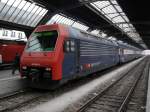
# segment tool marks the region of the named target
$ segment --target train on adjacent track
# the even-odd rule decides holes
[[[0,43],[0,68],[2,68],[6,66],[10,66],[13,62],[16,54],[17,52],[20,56],[21,55],[25,47],[26,43],[27,42],[22,41],[8,40],[2,40],[1,38]]]
[[[59,24],[55,24],[51,25],[42,25],[37,27],[34,31],[29,38],[25,49],[21,57],[20,72],[21,77],[27,77],[28,80],[31,87],[37,88],[48,89],[46,88],[56,87],[66,82],[75,78],[85,76],[99,71],[116,65],[120,63],[124,63],[135,59],[141,57],[141,49],[123,43],[119,43],[115,41],[109,40],[104,38],[100,38],[96,36],[80,30],[65,25]]]

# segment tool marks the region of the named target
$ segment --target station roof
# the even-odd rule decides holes
[[[55,22],[60,23],[67,24],[80,29],[83,30],[93,33],[93,34],[104,35],[104,37],[112,37],[112,36],[120,40],[127,42],[136,46],[146,48],[145,43],[144,45],[143,40],[149,48],[150,46],[150,45],[146,43],[143,37],[143,33],[141,32],[139,24],[134,24],[134,20],[138,20],[133,13],[133,11],[136,11],[136,6],[134,10],[130,5],[130,0],[123,1],[115,0],[60,0],[0,0],[0,23],[1,23],[0,27],[8,27],[18,29],[24,31],[28,34],[32,33],[31,32],[37,25],[42,24],[51,24]],[[135,5],[132,3],[131,1],[131,5]]]
[[[149,13],[150,9],[149,2],[148,0],[141,0],[143,1],[139,0],[118,0],[118,2],[130,20],[131,22],[135,27],[137,31],[138,31],[144,42],[148,47],[149,49],[150,47],[150,17]]]

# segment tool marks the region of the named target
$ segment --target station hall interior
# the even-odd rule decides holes
[[[149,79],[150,69],[150,18],[149,11],[150,9],[148,0],[136,1],[138,0],[0,0],[0,112],[109,112],[150,112],[150,77]]]

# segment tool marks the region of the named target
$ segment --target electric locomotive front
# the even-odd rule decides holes
[[[23,76],[28,77],[28,79],[34,81],[44,79],[44,78],[53,81],[58,81],[62,79],[62,64],[64,56],[63,51],[63,45],[64,41],[68,36],[67,30],[64,26],[56,24],[52,25],[43,25],[36,28],[34,32],[30,36],[25,49],[21,58],[21,64],[20,66],[21,70],[20,70],[22,78]]]

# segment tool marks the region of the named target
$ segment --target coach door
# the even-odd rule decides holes
[[[64,44],[64,56],[63,69],[63,73],[65,77],[68,77],[68,75],[70,76],[78,72],[79,72],[79,55],[78,51],[79,53],[78,47],[79,47],[78,45],[79,41],[75,39],[69,39],[65,41]]]
[[[75,71],[73,72],[78,73],[80,69],[79,60],[80,56],[79,52],[80,46],[79,47],[80,43],[80,40],[76,39],[71,39],[70,42],[70,49],[69,49],[71,54],[72,54],[74,61],[74,69]]]

